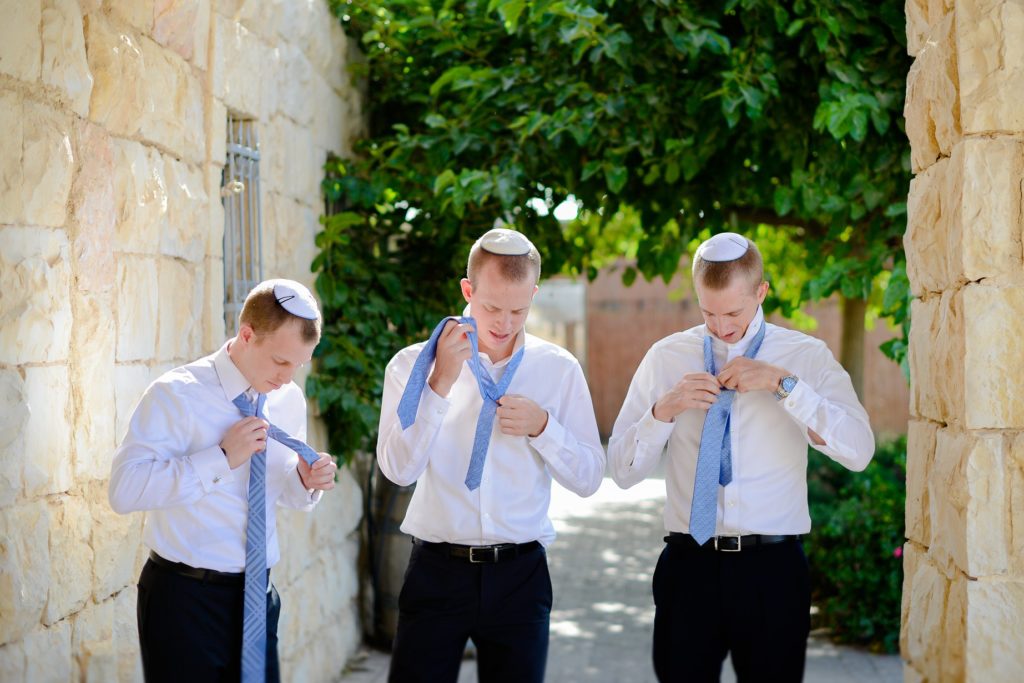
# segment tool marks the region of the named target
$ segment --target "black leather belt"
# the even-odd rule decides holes
[[[738,552],[744,550],[752,550],[761,546],[800,541],[801,535],[774,535],[756,534],[732,536],[714,536],[701,547],[691,535],[678,532],[671,532],[664,539],[665,543],[684,545],[690,547],[726,552]]]
[[[534,541],[518,544],[513,543],[479,546],[473,546],[445,543],[428,542],[414,537],[413,543],[418,546],[431,551],[443,554],[450,558],[461,560],[474,564],[481,563],[495,563],[510,560],[538,549],[542,546],[538,541]]]
[[[240,587],[244,587],[245,572],[232,573],[193,567],[184,563],[174,562],[162,557],[152,550],[148,559],[155,565],[160,568],[182,576],[214,584],[233,585]],[[269,577],[270,569],[266,571]]]

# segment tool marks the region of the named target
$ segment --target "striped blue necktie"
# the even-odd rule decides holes
[[[267,570],[266,563],[266,516],[265,491],[266,450],[253,454],[250,460],[250,473],[248,491],[248,513],[246,531],[246,553],[244,593],[242,663],[242,683],[257,683],[265,680],[265,662],[267,642],[266,625]],[[295,450],[310,466],[320,458],[312,448],[273,425],[268,428],[268,438],[272,438]],[[266,395],[258,393],[255,406],[247,394],[243,393],[234,399],[233,403],[245,417],[257,417],[264,419],[263,411]]]
[[[475,320],[469,317],[459,317],[449,316],[440,321],[416,359],[397,409],[398,415],[403,431],[415,422],[419,404],[431,366],[435,358],[438,338],[449,320],[470,324],[474,329],[467,334],[472,346],[472,354],[467,362],[477,382],[483,401],[476,427],[472,453],[465,481],[467,488],[472,491],[479,488],[499,399],[505,394],[522,360],[524,347],[520,348],[509,361],[499,382],[495,383],[488,372],[481,366]]]
[[[718,485],[727,486],[732,479],[730,419],[732,405],[736,391],[722,388],[715,403],[709,409],[704,422],[698,454],[690,516],[689,534],[701,545],[713,536],[716,528],[718,503]],[[703,341],[705,371],[713,376],[717,375],[711,335],[706,334]],[[743,356],[753,359],[761,346],[765,332],[765,323],[763,321]]]

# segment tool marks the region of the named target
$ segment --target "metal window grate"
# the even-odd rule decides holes
[[[232,336],[237,332],[238,316],[248,291],[262,280],[262,238],[259,184],[259,143],[254,120],[235,119],[229,114],[227,124],[227,158],[223,173],[221,193],[225,210],[224,253],[224,286],[225,296],[224,311],[227,334]]]

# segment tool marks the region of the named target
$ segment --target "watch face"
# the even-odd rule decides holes
[[[791,376],[783,378],[782,383],[782,387],[787,393],[792,391],[795,387],[797,383],[797,379]]]

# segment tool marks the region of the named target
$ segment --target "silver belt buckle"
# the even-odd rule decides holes
[[[498,559],[498,552],[499,550],[497,546],[472,546],[469,551],[469,559],[470,563],[497,563]],[[490,558],[484,559],[476,559],[475,552],[478,551],[491,551],[491,555]]]
[[[742,536],[737,535],[735,536],[725,536],[721,537],[717,536],[714,537],[715,545],[715,550],[723,552],[740,552],[742,545]],[[732,549],[724,548],[726,547],[719,548],[719,538],[736,538],[736,548]]]

